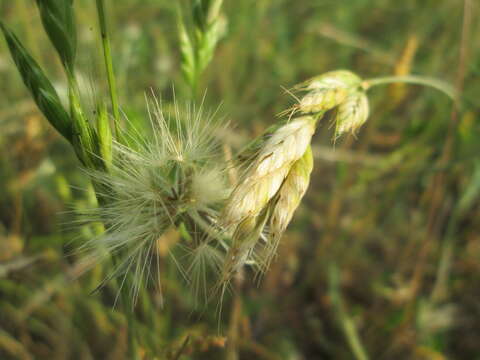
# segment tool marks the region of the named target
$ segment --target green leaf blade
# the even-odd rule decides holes
[[[55,89],[41,68],[21,43],[14,33],[10,30],[1,22],[0,27],[5,38],[13,60],[21,76],[24,83],[31,93],[34,100],[40,110],[56,130],[69,141],[71,142],[73,138],[72,123],[71,118],[64,108]]]

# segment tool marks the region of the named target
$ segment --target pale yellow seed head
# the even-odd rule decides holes
[[[293,163],[302,157],[310,143],[315,127],[315,119],[309,116],[304,116],[295,119],[276,130],[265,142],[253,162],[247,170],[245,175],[239,185],[235,188],[228,201],[225,209],[223,223],[227,225],[237,224],[247,217],[258,215],[275,195],[288,174]]]
[[[357,75],[350,71],[346,70],[334,70],[315,77],[308,80],[300,85],[306,90],[318,90],[322,89],[343,88],[354,88],[360,85],[362,80]]]
[[[279,190],[277,195],[278,199],[276,203],[270,219],[270,230],[273,237],[281,237],[291,220],[295,211],[299,205],[309,185],[310,177],[313,167],[313,159],[311,147],[308,147],[304,155],[292,165],[291,169],[284,182]]]
[[[335,119],[336,125],[336,137],[348,132],[354,133],[364,124],[368,117],[369,113],[369,106],[368,99],[365,93],[358,91],[349,95],[345,101],[338,107],[338,111]]]
[[[303,113],[316,113],[322,111],[327,111],[342,103],[348,95],[348,89],[339,87],[341,88],[333,88],[329,89],[325,88],[311,91],[303,97],[298,105],[299,111]]]
[[[341,104],[347,97],[351,93],[357,90],[360,85],[362,80],[355,74],[346,70],[339,70],[329,72],[306,81],[298,86],[297,89],[309,92],[299,101],[297,106],[298,110],[303,113],[315,113],[323,111],[327,111]]]

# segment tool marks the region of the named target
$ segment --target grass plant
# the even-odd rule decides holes
[[[466,41],[473,25],[469,18],[470,0],[464,2],[462,39],[459,45],[443,33],[444,43],[454,44],[462,56],[455,87],[436,77],[409,74],[442,71],[439,55],[422,54],[424,61],[413,67],[412,40],[404,56],[393,56],[365,40],[334,29],[311,14],[312,6],[302,2],[286,16],[287,4],[265,1],[234,4],[216,0],[195,0],[181,5],[98,1],[89,5],[80,1],[35,0],[38,22],[50,44],[49,61],[32,46],[31,38],[39,35],[12,30],[15,21],[3,14],[0,25],[11,59],[5,79],[24,83],[38,109],[56,132],[45,128],[37,116],[17,140],[0,137],[0,147],[18,149],[19,165],[2,159],[2,182],[6,183],[4,200],[11,210],[1,207],[0,239],[6,249],[0,260],[0,300],[5,313],[0,321],[0,354],[8,359],[48,357],[94,359],[104,356],[121,359],[244,358],[358,358],[469,358],[476,346],[453,337],[469,329],[453,318],[473,306],[457,289],[475,280],[476,222],[474,216],[478,195],[475,136],[477,108],[472,96],[478,87],[464,80],[477,69],[467,63],[467,47],[476,56],[479,50]],[[145,12],[146,24],[162,18],[162,26],[177,30],[168,35],[147,24],[132,47],[175,88],[164,87],[139,67],[134,77],[120,65],[123,37],[117,35],[113,16],[123,22],[132,10]],[[75,208],[74,228],[44,229],[48,237],[42,244],[42,223],[20,220],[35,212],[35,204],[51,204],[51,208],[38,208],[39,218],[53,218],[67,201]],[[100,56],[92,71],[105,76],[93,79],[94,101],[89,105],[81,80],[85,59],[96,55]],[[318,36],[333,39],[339,48],[336,54],[325,41],[321,64],[312,65],[318,53],[304,54]],[[357,24],[357,11],[379,21],[358,4],[349,9],[348,24]],[[423,25],[432,5],[419,5],[418,21]],[[29,270],[38,266],[47,268],[54,281]],[[457,8],[450,0],[441,9],[442,17]],[[284,318],[259,312],[272,307],[285,314]],[[308,17],[308,22],[295,30],[295,15]],[[434,23],[422,28],[425,36],[439,30]],[[230,318],[216,315],[218,307],[231,310]],[[254,286],[253,274],[262,275],[261,289]],[[20,11],[21,5],[1,5],[3,10]],[[407,84],[440,90],[444,94],[421,90]],[[78,163],[61,159],[70,150]],[[280,86],[288,86],[290,98],[281,96]],[[300,53],[294,64],[290,46]],[[345,20],[327,5],[340,24]],[[41,155],[23,160],[23,152]],[[430,45],[445,49],[441,40]],[[15,66],[21,78],[10,75]],[[389,9],[384,0],[379,12]],[[450,123],[447,110],[454,106]],[[141,96],[125,96],[137,90]]]

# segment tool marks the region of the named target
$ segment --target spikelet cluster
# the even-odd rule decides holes
[[[311,147],[309,145],[302,157],[293,163],[289,172],[277,194],[269,221],[269,230],[270,236],[269,241],[265,242],[264,248],[260,257],[261,262],[258,264],[266,270],[269,266],[272,259],[276,252],[279,243],[282,236],[293,216],[308,188],[310,180],[310,176],[313,169],[313,159]]]
[[[236,187],[227,204],[224,213],[224,224],[228,226],[232,224],[236,224],[248,217],[257,216],[270,200],[274,197],[290,170],[293,163],[303,156],[310,142],[315,129],[315,119],[310,116],[304,116],[295,119],[277,129],[265,142],[247,169],[240,184]]]
[[[226,228],[233,228],[232,240],[222,271],[221,282],[226,283],[240,267],[247,263],[254,263],[260,271],[266,270],[275,253],[280,238],[291,219],[308,185],[308,180],[312,165],[311,158],[310,143],[316,127],[316,118],[311,116],[301,116],[271,130],[269,134],[262,137],[261,145],[251,159],[246,159],[247,165],[239,183],[235,188],[228,200],[223,212],[222,223]]]
[[[342,104],[338,107],[335,122],[335,132],[337,137],[345,133],[350,132],[355,134],[358,129],[366,122],[369,112],[369,105],[367,95],[361,91],[355,91],[348,95]]]
[[[318,76],[304,82],[294,87],[294,91],[306,93],[292,109],[288,110],[293,114],[299,112],[306,114],[324,112],[332,110],[337,111],[334,117],[335,127],[335,138],[349,132],[353,134],[364,124],[369,114],[369,106],[362,79],[355,74],[347,70],[336,70]]]
[[[134,274],[131,283],[132,297],[136,298],[139,290],[148,278],[153,278],[160,283],[159,251],[167,249],[188,280],[196,281],[196,287],[211,266],[221,262],[222,255],[211,242],[211,234],[217,232],[216,223],[221,206],[230,193],[219,144],[216,138],[222,127],[213,118],[193,109],[182,111],[176,106],[171,117],[166,118],[157,103],[150,112],[153,138],[127,138],[128,144],[113,143],[113,162],[108,172],[90,172],[93,181],[105,190],[101,197],[106,201],[99,208],[84,214],[86,221],[101,221],[107,226],[104,234],[88,242],[83,248],[94,263],[112,255],[117,259],[115,272],[108,277],[123,276],[122,284],[128,274]],[[179,245],[187,254],[184,264],[174,256],[173,248],[164,234],[172,228],[185,228],[189,239],[180,239]]]
[[[348,70],[336,70],[313,78],[294,87],[294,91],[305,93],[294,107],[285,111],[283,115],[289,114],[288,120],[283,124],[274,126],[253,143],[253,153],[247,150],[247,156],[240,157],[247,168],[226,203],[222,216],[222,226],[230,230],[232,237],[222,269],[220,284],[225,284],[237,270],[245,264],[254,264],[260,272],[266,271],[276,253],[279,242],[308,187],[313,164],[310,143],[318,122],[330,110],[335,110],[335,138],[346,132],[354,133],[366,120],[369,112],[367,99],[361,78]]]

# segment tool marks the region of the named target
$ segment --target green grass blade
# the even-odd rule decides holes
[[[31,93],[36,104],[47,119],[61,135],[71,142],[73,138],[72,122],[70,117],[62,105],[59,97],[53,86],[38,64],[21,43],[14,33],[7,28],[2,22],[0,26],[9,48],[12,57],[21,76],[24,83]]]

